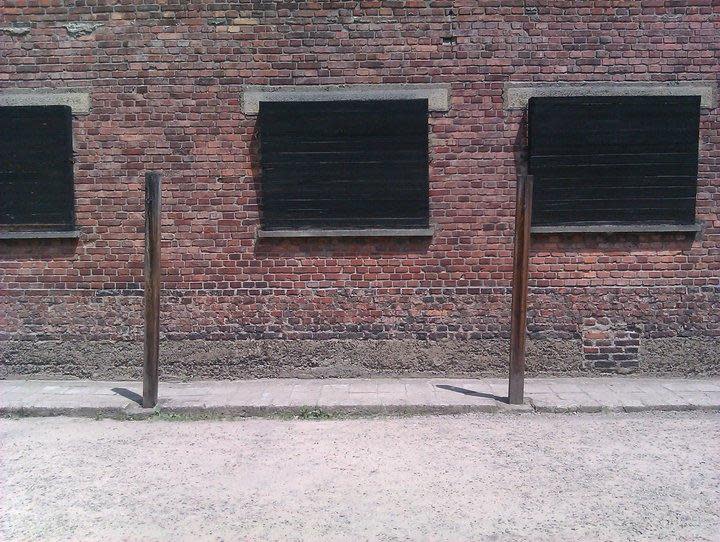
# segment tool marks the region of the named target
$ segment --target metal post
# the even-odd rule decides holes
[[[160,300],[160,209],[161,197],[159,173],[151,172],[145,175],[145,255],[144,276],[145,290],[144,294],[145,306],[145,329],[144,352],[143,381],[143,407],[148,408],[156,407],[158,395],[159,324]]]
[[[528,268],[532,204],[533,176],[520,174],[518,181],[516,201],[515,234],[513,261],[510,361],[508,399],[509,404],[523,404],[524,398],[525,346],[528,279]]]

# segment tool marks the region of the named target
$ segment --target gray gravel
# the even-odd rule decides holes
[[[128,422],[62,418],[0,420],[0,497],[1,531],[8,540],[365,540],[720,540],[720,415],[711,413],[651,413],[643,414],[551,415],[490,415],[314,421],[255,420],[199,422]]]

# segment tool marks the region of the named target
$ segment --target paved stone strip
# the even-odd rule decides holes
[[[159,407],[155,411],[140,408],[142,387],[140,382],[79,381],[73,380],[0,380],[0,413],[7,415],[55,415],[140,417],[153,415],[158,412],[209,415],[261,416],[286,412],[314,415],[325,413],[365,414],[384,413],[455,413],[472,411],[493,412],[579,412],[669,410],[720,410],[720,378],[693,379],[620,377],[535,378],[526,380],[526,405],[507,405],[507,380],[497,378],[475,379],[454,378],[300,379],[267,379],[232,381],[161,382]]]

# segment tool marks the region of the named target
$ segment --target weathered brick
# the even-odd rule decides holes
[[[419,2],[320,2],[211,4],[197,0],[169,4],[67,1],[49,3],[17,0],[3,12],[3,28],[30,28],[29,32],[0,32],[0,89],[88,87],[92,100],[91,113],[73,119],[78,241],[0,241],[0,339],[138,340],[142,329],[143,174],[151,169],[163,172],[163,330],[167,339],[325,339],[349,337],[366,339],[473,340],[504,339],[508,336],[516,163],[525,134],[525,113],[503,108],[503,85],[508,81],[674,82],[680,80],[717,81],[716,34],[720,13],[707,2],[647,1],[617,8],[612,1],[588,0],[563,3],[562,9],[462,0],[448,7]],[[254,117],[243,115],[239,97],[243,85],[412,83],[448,83],[451,87],[451,110],[430,113],[430,211],[437,234],[431,239],[258,240],[261,184]],[[696,237],[681,234],[547,235],[534,237],[531,251],[529,329],[534,338],[581,342],[587,366],[605,369],[637,363],[640,340],[679,337],[720,338],[720,216],[720,137],[718,109],[702,109],[697,219],[704,227]],[[601,340],[614,354],[600,354]]]

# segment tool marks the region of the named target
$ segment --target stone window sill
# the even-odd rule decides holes
[[[76,239],[80,237],[80,232],[76,230],[60,231],[45,231],[40,230],[36,231],[0,231],[0,240],[9,239],[11,240],[16,239]]]
[[[636,225],[630,224],[624,225],[610,224],[593,224],[591,225],[569,225],[547,226],[532,226],[531,232],[537,234],[591,233],[694,233],[700,231],[700,224],[648,224]]]
[[[428,228],[376,228],[354,229],[317,229],[295,230],[258,230],[258,238],[327,238],[350,237],[432,237],[434,233],[434,227]]]

